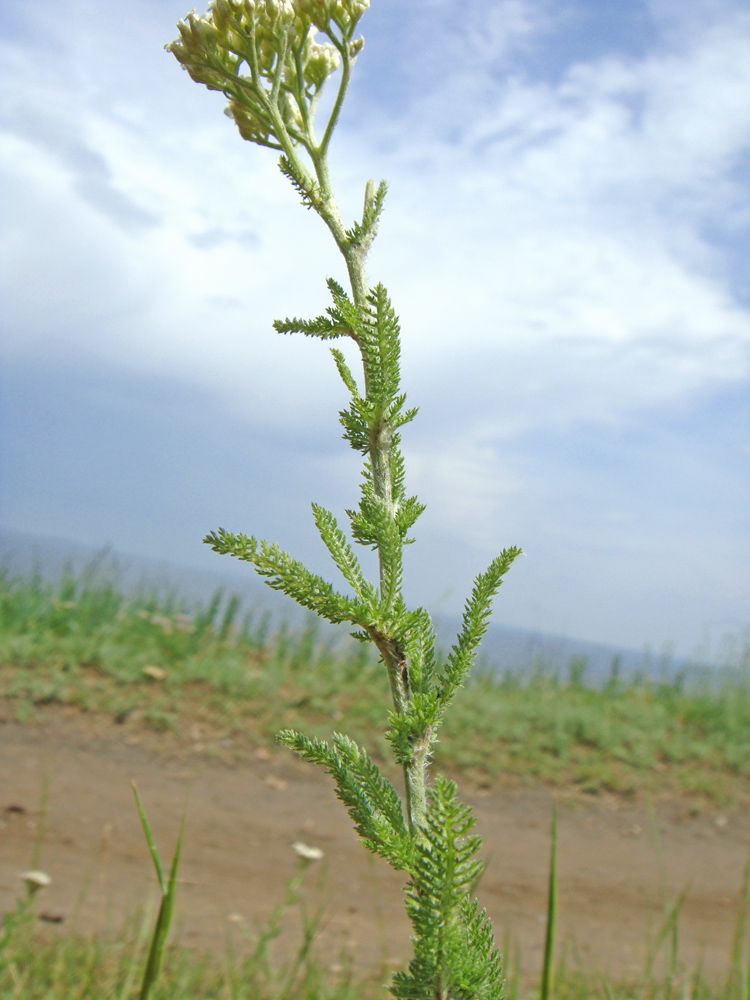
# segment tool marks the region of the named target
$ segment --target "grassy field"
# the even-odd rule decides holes
[[[192,724],[200,723],[206,753],[242,756],[272,741],[279,728],[293,725],[323,736],[340,726],[385,760],[382,736],[389,695],[382,669],[359,643],[323,641],[313,624],[299,631],[270,631],[267,619],[251,613],[242,617],[237,599],[217,594],[206,607],[188,607],[177,594],[124,593],[115,580],[93,571],[52,584],[39,577],[0,576],[0,695],[20,722],[34,718],[43,705],[60,704],[107,716],[120,725],[154,732],[178,747]],[[533,664],[525,673],[480,672],[459,696],[438,749],[437,764],[481,785],[538,782],[630,796],[676,795],[696,806],[750,802],[750,651],[746,642],[731,665],[710,677],[696,673],[667,680],[618,678],[616,671],[599,687],[585,684],[583,664],[573,663],[564,678]],[[138,996],[154,915],[133,919],[119,937],[86,938],[71,930],[38,932],[32,901],[22,899],[0,925],[0,998],[31,1000],[130,1000]],[[296,959],[283,968],[273,963],[271,945],[280,928],[284,909],[301,902],[296,886],[240,958],[204,955],[176,946],[167,948],[161,975],[151,997],[180,1000],[365,1000],[384,995],[385,976],[364,982],[347,968],[321,968],[314,959],[314,918]],[[749,1000],[750,974],[747,957],[748,895],[747,883],[741,901],[729,981],[707,984],[698,973],[668,961],[666,971],[622,983],[560,960],[550,1000]],[[539,996],[539,986],[520,989],[519,958],[510,941],[505,947],[508,1000]],[[665,916],[664,950],[677,935],[679,912]]]
[[[206,732],[207,751],[242,753],[273,740],[275,732],[289,726],[324,736],[341,726],[382,760],[388,759],[382,736],[390,696],[384,672],[362,644],[346,639],[334,645],[321,641],[314,622],[299,632],[269,630],[267,618],[249,613],[241,617],[238,599],[217,594],[206,607],[187,607],[177,594],[124,594],[117,584],[93,572],[51,584],[38,577],[0,577],[0,697],[11,702],[17,720],[29,719],[41,704],[59,703],[109,715],[120,723],[183,735],[196,720]],[[460,694],[446,722],[436,764],[482,785],[538,782],[631,796],[669,794],[725,806],[750,800],[750,646],[747,641],[736,649],[735,662],[713,675],[620,679],[615,672],[598,688],[584,683],[582,664],[574,662],[564,678],[533,664],[523,673],[481,671]]]
[[[131,921],[124,933],[116,937],[46,936],[33,933],[30,924],[19,926],[0,950],[0,999],[5,1000],[133,1000],[138,996],[153,921],[143,916]],[[314,1000],[374,1000],[386,996],[387,969],[380,976],[362,980],[348,967],[324,968],[314,958],[314,940],[302,944],[297,955],[287,965],[278,966],[270,959],[268,947],[276,929],[271,925],[262,929],[249,953],[238,960],[230,947],[223,959],[179,947],[167,947],[159,980],[149,1000]],[[612,979],[597,971],[585,971],[562,958],[557,963],[547,1000],[747,1000],[748,978],[744,955],[739,955],[727,982],[716,985],[706,982],[699,972],[689,972],[678,965],[661,974],[623,980]],[[520,988],[517,966],[521,956],[505,943],[506,1000],[529,1000],[540,997],[539,984]]]

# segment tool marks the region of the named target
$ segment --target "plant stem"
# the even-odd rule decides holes
[[[365,266],[367,247],[354,247],[350,244],[333,194],[325,149],[322,144],[310,152],[320,190],[320,206],[315,206],[318,213],[328,227],[344,259],[347,268],[354,304],[361,309],[366,303],[368,289]],[[390,518],[395,519],[392,482],[392,430],[382,415],[372,427],[369,444],[369,454],[374,491],[385,507]],[[421,734],[415,745],[411,760],[403,765],[407,819],[412,833],[421,828],[426,812],[426,772],[430,741],[429,730]],[[400,714],[404,713],[410,699],[408,661],[400,645],[393,637],[370,633],[387,668],[395,710]],[[386,589],[387,570],[383,552],[379,546],[378,550],[380,591],[382,596]],[[363,365],[365,384],[365,394],[369,395],[366,370]],[[392,605],[397,602],[401,595],[399,591],[392,597]],[[368,194],[373,185],[368,182]]]

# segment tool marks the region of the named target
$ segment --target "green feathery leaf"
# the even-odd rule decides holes
[[[346,363],[343,353],[337,348],[330,348],[333,357],[338,371],[346,387],[354,397],[359,398],[359,391],[354,377],[350,369]]]
[[[407,533],[426,508],[426,505],[420,502],[415,495],[403,501],[396,512],[396,522],[404,544],[412,544],[415,540],[412,538],[408,537]]]
[[[312,320],[303,320],[296,318],[274,321],[273,326],[277,333],[301,333],[321,339],[334,339],[346,336],[356,339],[356,330],[359,324],[360,313],[337,282],[328,278],[327,285],[334,301],[334,305],[327,308],[326,315],[319,316]],[[352,382],[354,377],[346,369]],[[337,352],[340,356],[343,364],[343,355]]]
[[[391,784],[380,772],[365,750],[346,736],[335,733],[331,744],[322,740],[312,739],[292,730],[286,730],[278,734],[277,739],[295,751],[304,759],[322,766],[332,775],[337,787],[337,795],[346,807],[360,837],[367,848],[385,859],[397,870],[410,869],[413,847],[404,819],[400,797]]]
[[[253,564],[259,575],[266,577],[266,584],[273,589],[284,592],[302,606],[314,611],[334,624],[348,622],[364,628],[371,624],[372,618],[370,610],[362,604],[336,592],[330,584],[319,576],[308,571],[303,564],[293,558],[276,544],[242,534],[234,535],[220,528],[217,532],[211,532],[204,539],[204,543],[209,544],[214,551],[230,555]]]
[[[469,808],[458,801],[455,784],[438,775],[433,789],[429,791],[426,823],[416,843],[412,881],[407,889],[407,909],[414,931],[414,957],[407,972],[399,972],[394,977],[390,992],[399,1000],[501,1000],[502,988],[499,956],[494,946],[491,925],[484,912],[478,913],[469,896],[482,872],[482,863],[475,858],[481,844],[481,837],[469,834],[475,822]]]
[[[352,249],[365,250],[369,247],[376,234],[379,220],[383,208],[388,186],[386,180],[381,180],[377,189],[371,197],[366,196],[364,209],[361,223],[356,221],[350,229],[346,230],[347,242]],[[371,182],[368,182],[368,195],[371,188]]]
[[[332,558],[347,582],[353,588],[359,599],[363,604],[372,605],[374,601],[374,594],[372,585],[364,578],[359,563],[344,534],[339,528],[336,520],[331,512],[316,504],[312,504],[313,516],[320,535]]]
[[[382,284],[378,284],[369,293],[366,306],[360,318],[360,344],[368,389],[368,397],[379,402],[383,406],[394,400],[398,394],[400,375],[399,363],[400,359],[400,327],[386,290]]]
[[[424,694],[431,690],[436,667],[435,656],[435,644],[436,638],[432,621],[428,612],[423,608],[419,608],[410,613],[410,620],[405,635],[405,645],[409,663],[409,681],[411,692]]]
[[[308,175],[301,173],[287,156],[283,155],[279,159],[279,169],[289,180],[299,195],[303,205],[308,209],[317,209],[320,202],[320,189],[318,183]]]
[[[488,627],[492,601],[503,582],[503,578],[516,558],[523,553],[517,546],[502,550],[502,554],[494,559],[486,571],[477,576],[471,596],[466,603],[463,619],[463,626],[457,642],[453,647],[443,670],[443,681],[440,692],[441,709],[443,713],[468,674],[475,657],[477,648]]]
[[[299,333],[324,340],[338,338],[351,335],[351,331],[346,325],[326,316],[321,316],[311,320],[303,320],[296,317],[273,321],[273,327],[276,332],[284,334]]]

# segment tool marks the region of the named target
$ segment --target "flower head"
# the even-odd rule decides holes
[[[166,46],[192,78],[212,90],[221,91],[230,100],[226,112],[236,123],[242,137],[256,143],[284,148],[302,138],[305,105],[315,99],[327,80],[339,68],[342,52],[347,59],[355,58],[364,43],[361,38],[353,40],[352,35],[357,22],[369,5],[369,0],[211,0],[208,11],[201,17],[192,12],[178,23],[179,37]],[[334,41],[316,41],[317,31],[324,33]]]
[[[313,41],[317,31],[313,28],[310,32],[303,62],[304,68],[304,78],[307,83],[314,85],[316,89],[320,89],[326,80],[338,67],[340,63],[340,57],[335,47],[329,43],[320,44]]]
[[[307,860],[321,860],[324,856],[324,852],[319,848],[305,844],[302,842],[298,841],[292,844],[292,848],[299,856]]]
[[[51,884],[52,880],[45,872],[38,870],[30,870],[21,873],[19,877],[25,882],[28,891],[32,894],[43,888],[47,887]]]

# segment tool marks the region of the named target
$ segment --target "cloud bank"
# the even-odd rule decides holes
[[[357,212],[366,174],[389,178],[388,205],[369,271],[388,286],[404,327],[404,381],[423,414],[405,441],[415,486],[430,505],[424,529],[442,557],[414,566],[419,592],[429,597],[437,560],[457,583],[451,601],[499,545],[520,542],[535,553],[536,570],[521,570],[517,598],[508,597],[506,620],[623,642],[679,640],[725,613],[734,620],[750,596],[743,581],[750,527],[730,498],[750,485],[746,433],[735,421],[746,403],[750,372],[750,288],[747,283],[750,139],[750,16],[743,4],[729,2],[569,3],[432,0],[376,0],[362,23],[367,42],[332,157],[343,209]],[[279,314],[313,315],[326,305],[323,277],[344,275],[326,231],[298,206],[269,153],[242,142],[221,112],[221,97],[194,86],[162,50],[183,10],[179,3],[133,2],[125,12],[81,0],[27,5],[13,1],[1,49],[6,83],[0,161],[5,199],[3,353],[13,364],[109,367],[138,379],[169,378],[193,388],[250,430],[306,441],[333,484],[348,474],[331,417],[331,402],[344,398],[329,360],[318,345],[275,337],[269,324]],[[723,399],[733,401],[722,448],[701,447],[701,424]],[[689,582],[696,554],[713,569],[700,588]]]

